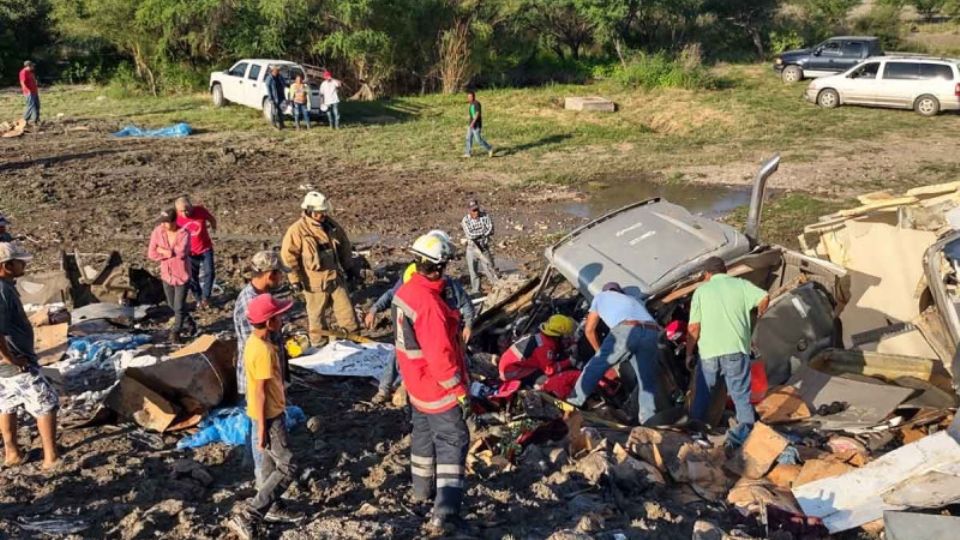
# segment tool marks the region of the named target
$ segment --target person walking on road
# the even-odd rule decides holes
[[[320,91],[330,126],[334,129],[339,129],[339,123],[340,119],[339,110],[339,100],[338,90],[341,86],[341,81],[333,78],[330,71],[324,71],[322,75],[324,80],[320,86]]]
[[[639,423],[643,424],[656,413],[656,398],[658,367],[658,339],[660,328],[641,301],[625,293],[619,284],[612,282],[604,285],[602,291],[593,298],[585,323],[585,336],[596,354],[588,361],[574,387],[573,393],[567,402],[581,408],[596,388],[600,380],[609,369],[628,361],[634,373],[637,385]],[[611,330],[601,344],[597,330],[601,320]]]
[[[14,239],[8,229],[11,223],[4,214],[0,213],[0,242],[12,242]]]
[[[297,74],[294,82],[288,87],[288,97],[292,104],[293,117],[296,129],[300,131],[300,122],[301,116],[305,121],[307,131],[311,128],[310,119],[310,108],[309,104],[310,88],[303,80],[303,75]]]
[[[295,292],[302,292],[305,299],[309,326],[308,333],[311,344],[316,348],[325,345],[329,337],[324,314],[331,305],[338,326],[347,333],[356,333],[359,327],[348,289],[349,282],[358,278],[358,270],[352,261],[352,246],[345,230],[330,217],[332,206],[324,195],[318,192],[308,192],[301,205],[304,215],[288,228],[282,240],[281,257],[284,264],[291,269],[288,279]]]
[[[59,404],[59,395],[40,370],[36,353],[33,327],[26,315],[16,287],[16,280],[24,275],[26,266],[33,257],[17,242],[0,243],[0,428],[5,450],[4,465],[9,468],[23,463],[26,458],[17,442],[17,409],[22,406],[36,421],[43,448],[43,469],[53,469],[60,460],[56,443],[56,414]]]
[[[22,93],[26,101],[26,106],[23,118],[27,123],[33,123],[33,125],[39,125],[40,121],[40,102],[37,82],[35,76],[35,64],[28,59],[19,73],[19,82]]]
[[[217,227],[216,217],[204,207],[200,205],[194,206],[187,195],[178,198],[175,202],[175,208],[177,212],[176,224],[190,234],[190,251],[189,256],[191,266],[189,288],[201,309],[209,307],[215,276],[215,264],[213,244],[209,231],[215,231]]]
[[[183,343],[183,333],[185,326],[190,327],[188,333],[193,334],[196,329],[196,324],[188,313],[186,300],[191,268],[189,258],[191,235],[177,224],[177,212],[173,209],[160,211],[156,226],[151,233],[147,254],[149,259],[160,263],[160,275],[167,304],[174,311],[174,321],[170,333],[170,340],[175,343]]]
[[[480,294],[480,274],[484,275],[493,287],[499,280],[490,246],[491,238],[494,232],[493,222],[489,215],[481,209],[479,203],[475,200],[471,200],[468,205],[468,212],[462,220],[461,225],[468,241],[466,251],[466,261],[471,284],[471,294]]]
[[[472,155],[472,149],[474,140],[484,148],[487,152],[489,157],[494,157],[494,148],[482,137],[483,120],[481,103],[476,99],[476,95],[474,91],[467,92],[469,121],[466,138],[464,158],[470,158]]]
[[[734,429],[731,440],[744,440],[756,421],[755,413],[750,402],[751,376],[751,311],[756,308],[758,316],[762,316],[769,306],[769,297],[765,291],[743,279],[729,276],[724,261],[718,257],[711,257],[704,264],[702,282],[694,293],[691,303],[686,350],[688,368],[693,369],[699,349],[699,366],[697,370],[694,400],[690,410],[693,420],[704,421],[707,414],[711,395],[722,372],[730,396],[735,406],[737,425]]]
[[[265,79],[267,87],[268,97],[271,102],[271,121],[273,126],[277,129],[282,130],[284,126],[283,102],[286,94],[286,82],[283,77],[278,66],[275,65],[270,67],[270,72]]]
[[[249,273],[249,280],[246,286],[239,293],[236,300],[233,313],[234,326],[238,350],[238,359],[236,367],[238,394],[242,395],[246,394],[245,364],[242,359],[247,340],[253,331],[253,327],[248,318],[249,303],[258,296],[270,292],[279,287],[282,282],[284,274],[291,270],[283,265],[277,253],[271,250],[265,250],[256,253],[252,258]],[[287,368],[285,351],[280,332],[275,332],[270,335],[271,342],[278,348],[285,381],[289,372]]]
[[[297,467],[294,463],[291,444],[285,421],[286,397],[279,349],[269,337],[282,329],[281,316],[292,307],[292,301],[278,299],[269,294],[260,294],[248,304],[247,316],[253,330],[246,343],[243,357],[247,394],[246,412],[251,421],[255,473],[257,480],[257,493],[253,498],[238,505],[227,522],[227,527],[243,540],[256,538],[258,525],[264,521],[298,522],[303,517],[277,506],[280,498],[296,477]]]
[[[453,246],[438,235],[426,234],[416,240],[410,249],[416,258],[416,272],[397,292],[393,300],[396,311],[396,354],[400,372],[404,380],[412,407],[411,463],[412,481],[412,497],[414,504],[425,504],[433,497],[433,507],[426,527],[429,534],[446,534],[463,531],[465,526],[459,517],[465,490],[465,468],[469,437],[466,419],[471,413],[469,394],[469,374],[460,333],[460,314],[442,299],[445,267],[453,255]]]

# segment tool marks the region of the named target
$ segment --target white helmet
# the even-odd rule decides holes
[[[315,191],[311,191],[306,194],[300,208],[304,209],[303,210],[328,213],[332,211],[332,206],[326,197],[321,193]]]
[[[429,233],[418,237],[413,244],[410,249],[412,253],[430,262],[437,264],[445,263],[452,259],[454,254],[453,246],[448,237],[443,231],[432,231]]]

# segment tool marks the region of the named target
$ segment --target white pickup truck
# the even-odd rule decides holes
[[[321,101],[319,90],[319,84],[306,79],[307,73],[303,66],[290,61],[267,59],[244,59],[235,63],[229,70],[210,73],[209,87],[214,105],[219,108],[230,102],[262,110],[265,118],[269,121],[272,116],[272,104],[269,99],[265,80],[271,66],[276,65],[280,67],[281,74],[289,86],[297,75],[303,76],[310,85],[309,107],[311,116],[319,116]]]

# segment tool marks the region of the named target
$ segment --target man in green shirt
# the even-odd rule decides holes
[[[470,158],[472,154],[472,147],[475,139],[487,152],[489,157],[493,157],[494,153],[494,148],[482,137],[483,120],[481,103],[476,99],[476,95],[474,91],[467,92],[469,122],[467,131],[464,158]]]
[[[692,369],[695,358],[694,354],[699,346],[700,365],[698,370],[696,391],[691,409],[691,417],[696,420],[704,420],[718,376],[722,372],[728,391],[735,406],[738,426],[741,435],[745,435],[755,422],[755,414],[750,402],[751,311],[756,308],[759,316],[765,312],[769,304],[769,297],[766,292],[745,280],[727,275],[725,262],[717,257],[711,257],[704,263],[703,282],[694,293],[691,304],[686,351],[688,367]]]

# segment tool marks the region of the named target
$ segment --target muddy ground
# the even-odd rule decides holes
[[[15,222],[13,229],[38,256],[30,271],[54,268],[60,250],[88,252],[120,251],[129,262],[142,263],[153,216],[184,192],[213,210],[221,225],[215,236],[221,294],[214,310],[201,317],[207,331],[228,330],[233,291],[240,286],[243,261],[258,248],[278,245],[284,228],[297,217],[299,200],[308,189],[320,189],[332,199],[337,218],[369,254],[368,288],[354,297],[362,305],[391,283],[403,261],[402,246],[421,232],[437,227],[456,232],[466,199],[476,196],[490,209],[498,224],[498,254],[518,272],[535,275],[544,245],[593,212],[576,206],[583,196],[565,188],[522,190],[478,182],[368,170],[313,158],[301,148],[294,152],[261,139],[232,140],[203,134],[180,141],[120,140],[107,136],[110,126],[89,131],[32,133],[0,145],[2,208]],[[0,472],[0,537],[22,538],[40,535],[21,529],[16,520],[79,520],[88,526],[78,536],[122,538],[221,538],[225,533],[221,523],[235,502],[252,494],[252,470],[244,464],[240,450],[215,444],[195,451],[174,450],[178,436],[148,436],[131,424],[62,431],[59,441],[64,451],[62,468],[49,474],[40,471],[35,427],[20,429],[21,443],[31,449],[30,464]],[[315,418],[316,433],[301,426],[292,437],[301,474],[288,495],[292,506],[311,516],[303,527],[272,526],[270,538],[417,538],[422,519],[402,503],[408,488],[409,427],[403,408],[375,408],[367,402],[376,390],[372,380],[325,378],[313,388],[293,386],[289,399]],[[480,465],[472,478],[465,514],[483,538],[543,538],[567,529],[566,536],[688,538],[699,513],[724,521],[724,511],[689,499],[689,494],[646,488],[625,492],[585,480],[582,469],[568,465],[562,443],[528,451],[513,472]]]

